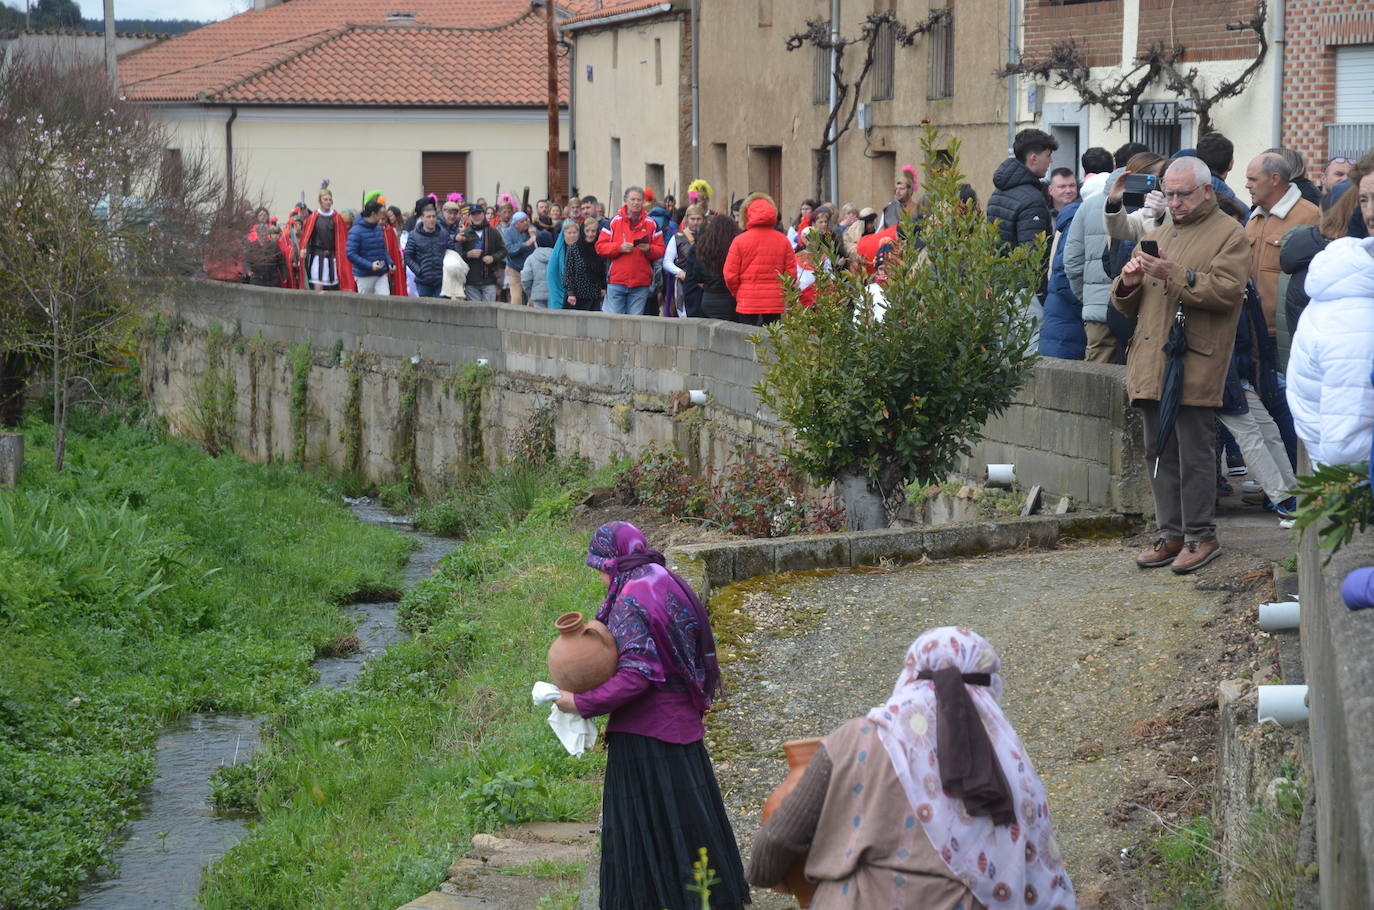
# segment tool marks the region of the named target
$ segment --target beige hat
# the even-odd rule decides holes
[[[875,217],[879,214],[871,207],[864,207],[859,213],[859,218],[864,220]]]

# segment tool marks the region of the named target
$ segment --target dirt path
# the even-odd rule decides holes
[[[1206,809],[1205,794],[1213,769],[1207,714],[1214,711],[1215,683],[1229,675],[1250,675],[1259,666],[1237,603],[1258,603],[1258,592],[1228,598],[1228,591],[1268,584],[1267,563],[1235,552],[1194,577],[1177,577],[1165,570],[1141,572],[1130,562],[1135,547],[1116,543],[906,567],[883,572],[777,577],[738,588],[740,609],[756,626],[744,642],[753,654],[728,666],[728,697],[711,715],[708,740],[746,858],[762,803],[786,771],[778,744],[787,739],[818,735],[886,700],[908,644],[927,627],[961,623],[987,637],[1003,657],[1004,706],[1044,778],[1065,860],[1085,906],[1132,906],[1143,902],[1124,894],[1123,873],[1133,862],[1120,851],[1138,842],[1148,820],[1131,808],[1139,801],[1180,818]],[[756,891],[755,907],[795,907],[787,898]]]

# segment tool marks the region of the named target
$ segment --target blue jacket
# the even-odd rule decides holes
[[[1053,257],[1051,275],[1043,308],[1043,318],[1039,339],[1041,356],[1072,360],[1085,359],[1087,338],[1083,323],[1083,305],[1073,291],[1065,271],[1064,257],[1067,238],[1064,234],[1069,228],[1081,203],[1075,202],[1065,207],[1058,215],[1054,227],[1062,235]]]
[[[386,248],[384,236],[379,223],[373,224],[359,217],[350,228],[346,245],[346,253],[356,276],[370,277],[385,274],[392,263]],[[374,261],[380,261],[385,264],[381,270],[371,268]]]
[[[523,267],[526,260],[536,247],[527,245],[530,236],[527,230],[520,230],[517,224],[513,224],[503,232],[503,239],[506,249],[506,266],[519,272]],[[521,220],[520,226],[526,225],[527,221]]]
[[[565,307],[566,293],[563,280],[566,258],[566,247],[564,233],[560,230],[548,263],[546,276],[549,289],[548,308],[553,309],[561,309]]]
[[[450,240],[451,236],[443,226],[438,224],[432,232],[426,233],[423,229],[423,223],[419,223],[408,233],[404,256],[417,281],[428,286],[438,287],[442,283],[444,253],[450,249],[457,250],[457,245]]]

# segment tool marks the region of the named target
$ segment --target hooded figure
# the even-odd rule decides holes
[[[778,231],[778,210],[771,197],[762,192],[747,196],[740,207],[740,222],[744,232],[734,238],[726,259],[723,271],[726,283],[736,302],[736,310],[742,322],[762,325],[776,320],[784,311],[783,276],[796,276],[796,258],[791,244],[785,235]]]
[[[712,884],[712,907],[741,908],[749,899],[736,843],[704,743],[703,713],[718,693],[720,678],[708,613],[689,585],[666,567],[663,555],[650,549],[642,533],[630,523],[616,521],[599,527],[590,543],[585,563],[607,581],[607,595],[596,615],[615,639],[618,655],[617,671],[606,683],[581,694],[562,693],[556,705],[585,718],[610,713],[606,728],[607,758],[604,782],[600,876],[601,907],[623,908],[683,908],[700,904],[686,889],[699,850],[706,850],[719,881]]]
[[[1021,741],[1000,708],[1000,658],[986,640],[970,630],[949,626],[927,630],[910,647],[890,698],[863,717],[848,721],[824,739],[797,785],[756,835],[747,876],[755,886],[772,886],[793,863],[805,857],[806,877],[818,885],[811,906],[817,910],[845,907],[971,907],[973,897],[983,906],[1001,908],[1075,908],[1076,899],[1055,838],[1045,790]]]
[[[521,283],[526,296],[531,306],[548,308],[549,303],[550,289],[548,279],[548,267],[552,254],[555,241],[552,232],[540,229],[536,234],[536,245],[526,258],[521,271]]]

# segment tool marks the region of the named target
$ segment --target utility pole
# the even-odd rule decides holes
[[[547,44],[547,96],[548,130],[547,191],[549,199],[560,199],[563,188],[559,186],[560,157],[559,152],[559,110],[557,38],[555,28],[555,0],[545,0]]]
[[[112,96],[118,96],[118,86],[116,66],[114,0],[104,0],[104,42],[106,69],[110,92]]]

